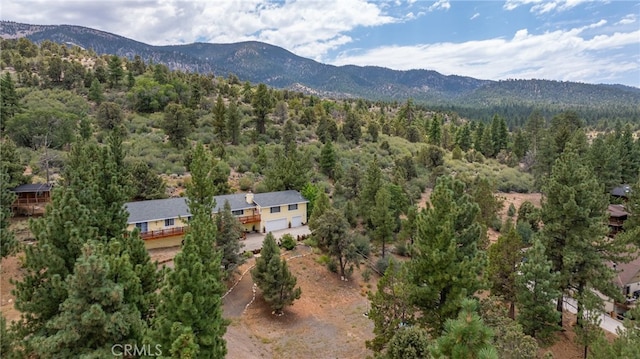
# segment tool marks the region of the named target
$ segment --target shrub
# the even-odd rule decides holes
[[[365,236],[358,234],[356,234],[354,240],[354,244],[358,253],[362,256],[369,256],[371,250],[370,243],[369,239]]]
[[[331,258],[327,264],[327,266],[328,270],[334,273],[337,273],[338,271],[338,266],[335,260]]]
[[[395,260],[392,256],[388,256],[383,258],[379,258],[375,265],[376,270],[382,275],[383,275],[388,267],[390,262]]]
[[[491,223],[491,227],[496,231],[500,232],[500,231],[502,227],[502,221],[501,219],[496,217],[496,218],[493,219]]]
[[[369,268],[365,268],[362,273],[362,277],[365,282],[369,282],[369,281],[371,277],[371,270]]]
[[[452,154],[452,159],[455,160],[460,160],[463,158],[463,154],[461,148],[458,146],[457,146],[453,149]]]
[[[399,241],[395,246],[395,253],[401,256],[405,257],[409,254],[407,246],[405,241]]]
[[[306,245],[313,248],[316,248],[317,246],[318,245],[316,240],[310,237],[306,239],[302,242]]]
[[[281,245],[287,250],[291,250],[295,248],[296,246],[296,242],[292,235],[287,233],[281,237]]]
[[[240,178],[238,182],[239,184],[240,190],[245,191],[246,191],[250,190],[253,184],[253,180],[249,177],[248,176],[244,176]]]
[[[516,209],[513,203],[511,203],[508,208],[507,214],[509,217],[513,217],[516,213]]]
[[[245,251],[243,254],[244,257],[248,259],[253,257],[255,255],[250,251]]]
[[[516,230],[522,239],[523,243],[527,244],[531,244],[532,243],[532,239],[534,232],[530,225],[526,222],[522,221],[518,221],[516,225]]]

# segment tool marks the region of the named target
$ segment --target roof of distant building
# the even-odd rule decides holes
[[[626,198],[630,196],[631,189],[630,185],[625,184],[620,186],[619,186],[612,189],[610,193],[614,196],[618,197],[622,197]]]
[[[32,184],[24,184],[16,187],[11,190],[15,193],[29,193],[46,192],[51,191],[51,190],[53,186],[52,184],[42,183],[36,183]]]

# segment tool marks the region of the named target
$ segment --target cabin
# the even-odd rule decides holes
[[[226,201],[230,204],[232,213],[238,220],[246,233],[253,232],[266,233],[289,228],[301,227],[307,223],[307,206],[308,202],[297,190],[282,191],[254,194],[250,192],[244,193],[215,196],[216,205],[212,215],[222,210]],[[132,231],[137,227],[147,249],[170,247],[180,245],[191,217],[186,198],[176,198],[160,199],[126,203],[125,207],[129,213],[128,224],[128,230]]]
[[[608,206],[609,220],[609,235],[614,236],[619,232],[623,231],[623,226],[629,215],[625,210],[624,206],[619,204],[611,204]]]
[[[33,184],[24,184],[16,187],[11,190],[16,196],[16,198],[12,204],[11,207],[13,213],[19,215],[39,215],[44,214],[47,204],[51,202],[51,193],[53,185],[45,183],[35,183]]]
[[[615,284],[619,288],[625,299],[624,303],[614,303],[613,307],[614,313],[611,314],[621,318],[629,310],[635,308],[640,300],[640,255],[636,255],[634,259],[627,263],[614,264],[613,267],[617,273],[615,280]]]

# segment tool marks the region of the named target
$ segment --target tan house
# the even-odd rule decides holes
[[[284,191],[254,194],[252,193],[215,196],[216,205],[213,213],[218,213],[224,206],[225,201],[229,202],[232,212],[238,219],[246,232],[258,232],[265,233],[290,228],[299,227],[307,223],[307,201],[297,190]],[[148,249],[174,246],[179,245],[191,215],[185,198],[171,198],[136,202],[129,202],[124,205],[129,213],[128,230],[132,231],[137,226]]]

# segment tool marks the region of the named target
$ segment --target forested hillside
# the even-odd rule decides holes
[[[280,47],[258,42],[246,42],[227,44],[198,43],[172,46],[153,46],[98,30],[73,25],[33,25],[0,21],[0,38],[14,38],[25,37],[36,43],[47,41],[73,46],[79,46],[100,55],[116,55],[133,60],[136,55],[146,62],[166,65],[169,69],[203,74],[212,73],[219,77],[235,76],[250,83],[264,83],[271,87],[330,98],[367,99],[371,101],[405,101],[412,98],[416,104],[434,106],[444,111],[451,110],[475,120],[489,120],[495,114],[505,117],[510,128],[523,125],[532,110],[537,109],[549,118],[561,111],[574,111],[590,125],[602,124],[603,120],[640,122],[640,89],[621,85],[604,85],[542,80],[519,80],[497,81],[452,75],[447,76],[428,69],[430,64],[424,64],[424,69],[399,71],[373,66],[332,66],[298,56]]]
[[[565,296],[577,299],[580,314],[602,308],[603,302],[592,289],[622,301],[621,292],[612,285],[615,273],[608,263],[625,261],[640,237],[638,220],[630,220],[623,235],[607,238],[607,206],[611,187],[640,182],[640,143],[634,118],[592,118],[603,127],[589,126],[577,112],[532,107],[523,121],[496,114],[473,116],[417,104],[412,100],[388,102],[359,99],[332,99],[250,82],[238,76],[179,71],[141,59],[104,55],[47,41],[37,44],[23,38],[2,40],[1,124],[2,256],[21,252],[24,277],[16,281],[15,306],[23,317],[8,330],[3,318],[1,354],[19,357],[105,357],[114,343],[158,343],[173,357],[222,357],[228,352],[223,337],[229,322],[222,317],[220,299],[224,291],[221,242],[226,232],[211,217],[213,196],[238,191],[262,192],[295,189],[309,200],[311,239],[329,269],[347,280],[365,257],[377,260],[371,266],[382,275],[377,289],[371,288],[369,317],[375,325],[373,340],[362,343],[362,355],[377,353],[390,357],[535,358],[539,346],[553,341],[561,315],[553,304]],[[162,178],[175,180],[169,185],[185,187],[193,219],[173,270],[156,272],[137,232],[126,232],[125,201],[161,198],[171,194]],[[21,183],[54,181],[53,203],[42,218],[29,222],[37,244],[23,247],[7,229],[13,195],[10,189]],[[639,344],[637,323],[612,344],[605,342],[594,317],[577,321],[579,344],[598,358],[622,357]],[[496,215],[503,207],[495,192],[544,192],[542,209],[527,203],[509,210],[506,222]],[[638,215],[638,185],[627,207],[633,219]],[[291,275],[278,260],[281,276],[291,283]],[[488,229],[501,233],[496,243],[489,242]],[[479,302],[479,293],[491,293],[490,302]],[[427,207],[421,210],[425,192],[431,191]],[[495,301],[512,310],[502,311]]]

